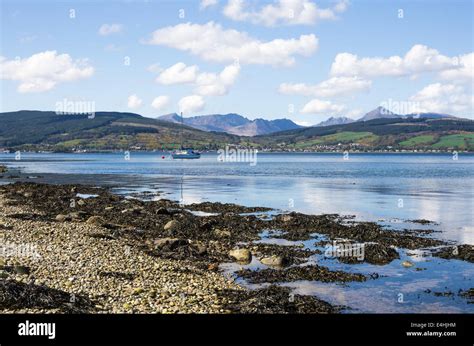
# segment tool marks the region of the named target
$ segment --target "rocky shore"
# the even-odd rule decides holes
[[[205,203],[183,206],[166,199],[147,201],[112,194],[108,189],[77,185],[56,185],[29,183],[17,183],[0,186],[0,236],[4,248],[17,255],[0,256],[0,311],[8,313],[32,312],[37,313],[73,312],[96,313],[337,313],[342,307],[334,306],[313,296],[293,295],[289,288],[275,285],[282,282],[305,280],[341,283],[370,280],[378,277],[332,270],[321,265],[304,263],[317,252],[298,247],[258,243],[261,233],[266,230],[280,230],[274,237],[289,240],[309,240],[316,233],[326,236],[330,241],[343,239],[349,243],[366,243],[364,261],[378,265],[384,265],[398,258],[397,248],[414,249],[448,245],[441,241],[411,232],[395,232],[385,229],[374,223],[356,223],[336,215],[308,215],[296,213],[269,215],[266,208],[250,208],[231,204]],[[267,268],[260,270],[247,269],[236,272],[233,278],[222,274],[220,264],[230,262],[249,263],[254,257]],[[235,283],[236,276],[264,286],[254,290],[249,290]],[[472,247],[462,247],[459,254],[470,261],[473,251]],[[358,262],[344,256],[340,261],[349,264]],[[19,248],[27,252],[18,256]],[[439,256],[448,256],[443,252],[439,252]]]

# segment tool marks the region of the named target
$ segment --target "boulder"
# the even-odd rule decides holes
[[[178,222],[176,220],[173,220],[169,221],[169,222],[165,224],[164,229],[166,231],[170,231],[174,229],[178,226]]]
[[[251,262],[252,256],[251,252],[247,249],[242,248],[240,249],[234,249],[229,251],[229,255],[239,262],[247,263]]]
[[[265,257],[261,258],[260,262],[265,265],[279,267],[284,266],[286,263],[287,262],[285,258],[281,256],[277,256],[273,255],[274,256]]]
[[[58,214],[55,218],[55,220],[59,222],[63,222],[67,220],[69,218],[66,215],[62,214]]]
[[[404,261],[403,263],[402,261],[402,266],[406,268],[409,268],[414,266],[414,264],[412,262],[408,261]]]

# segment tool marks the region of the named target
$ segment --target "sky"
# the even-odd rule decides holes
[[[1,112],[25,109],[54,110],[60,105],[92,104],[95,111],[116,111],[137,113],[150,118],[173,112],[183,112],[184,116],[237,113],[252,119],[259,118],[270,119],[287,118],[303,125],[315,124],[332,116],[359,117],[380,105],[398,114],[435,112],[473,118],[474,25],[472,0],[447,1],[305,0],[101,1],[45,1],[1,0],[0,79]]]

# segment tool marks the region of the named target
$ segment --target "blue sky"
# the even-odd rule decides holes
[[[129,111],[152,117],[181,110],[190,115],[235,112],[251,118],[275,119],[285,117],[302,124],[314,124],[331,116],[347,116],[356,118],[382,104],[399,113],[434,111],[473,118],[473,7],[473,1],[330,1],[302,0],[276,1],[231,0],[209,1],[206,7],[198,1],[1,1],[1,112],[25,109],[54,110],[56,103],[65,100],[95,102],[95,110]],[[217,37],[214,47],[205,37]],[[75,18],[70,18],[71,9],[75,11]],[[236,45],[235,34],[242,42]]]

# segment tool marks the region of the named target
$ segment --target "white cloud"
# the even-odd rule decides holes
[[[311,123],[307,121],[304,121],[294,120],[292,121],[298,125],[307,127],[312,126],[312,123]]]
[[[206,9],[208,7],[216,5],[218,2],[218,0],[201,0],[200,5],[200,9]]]
[[[107,36],[112,34],[121,32],[123,28],[124,27],[120,24],[103,24],[99,29],[99,34],[103,36]]]
[[[135,94],[128,96],[128,108],[134,109],[140,107],[142,103],[142,99],[141,99]]]
[[[196,65],[188,66],[181,62],[180,62],[162,71],[156,79],[158,83],[166,85],[179,84],[191,83],[195,81],[197,77],[198,68]]]
[[[339,53],[336,57],[331,67],[331,76],[353,76],[368,77],[391,76],[406,76],[408,75],[415,76],[422,73],[431,72],[437,72],[459,68],[458,67],[457,59],[442,55],[436,50],[423,45],[417,44],[412,47],[403,57],[399,56],[393,56],[386,58],[379,57],[365,58],[360,58],[356,55],[348,53]]]
[[[168,96],[162,95],[155,98],[154,99],[151,104],[154,109],[158,110],[162,110],[166,108],[168,106],[170,99]]]
[[[452,115],[467,114],[471,117],[474,109],[474,98],[471,87],[467,90],[461,85],[435,83],[427,86],[411,97],[409,102],[410,106],[410,113],[427,112],[432,112],[452,114]]]
[[[159,63],[156,63],[149,65],[147,68],[148,71],[156,74],[160,73],[164,70]]]
[[[179,84],[192,84],[195,88],[194,93],[203,96],[219,96],[227,94],[230,88],[235,82],[240,71],[240,65],[234,64],[225,67],[219,74],[204,72],[199,72],[199,68],[195,65],[187,66],[184,63],[180,62],[162,71],[156,80],[158,83],[166,85]]]
[[[300,112],[306,114],[313,114],[334,115],[338,115],[347,108],[342,105],[334,104],[331,102],[317,99],[313,99],[306,104],[301,110]]]
[[[44,51],[23,59],[8,60],[4,57],[0,57],[0,75],[2,79],[19,81],[20,83],[17,89],[20,93],[37,92],[44,92],[52,89],[58,84],[64,82],[69,82],[90,77],[94,74],[94,68],[88,64],[87,59],[81,59],[73,60],[69,54],[59,54],[55,51]]]
[[[178,103],[178,105],[180,112],[182,112],[186,115],[188,115],[194,113],[194,112],[198,112],[204,109],[205,105],[204,98],[203,100],[202,96],[196,95],[189,95],[191,96],[182,97]]]
[[[308,56],[315,52],[318,46],[318,40],[314,34],[302,35],[297,39],[275,39],[271,41],[263,42],[250,36],[246,33],[231,29],[226,31],[221,25],[209,21],[206,25],[185,23],[159,29],[153,32],[150,39],[142,42],[153,45],[162,45],[189,52],[207,61],[222,63],[231,63],[237,61],[241,64],[261,64],[285,66],[292,66],[295,62],[295,55]]]
[[[369,90],[371,86],[372,82],[355,76],[351,77],[333,77],[327,80],[321,82],[315,85],[310,85],[303,83],[282,83],[279,87],[279,92],[283,94],[292,94],[308,96],[325,97],[331,97],[348,95]]]
[[[321,20],[332,20],[337,18],[337,13],[344,12],[347,8],[347,1],[341,1],[332,8],[319,8],[314,2],[307,0],[278,0],[271,4],[266,5],[258,10],[252,8],[248,9],[249,6],[246,0],[229,0],[227,4],[224,8],[223,13],[227,17],[236,21],[249,21],[255,24],[262,24],[266,26],[273,26],[280,23],[289,24],[311,25]]]
[[[445,80],[449,80],[451,82],[466,82],[472,84],[474,83],[474,53],[471,53],[460,56],[458,59],[457,57],[459,67],[456,69],[447,70],[440,73],[440,77]]]
[[[199,75],[196,81],[197,88],[196,86],[195,92],[200,95],[207,96],[218,96],[227,94],[230,88],[234,83],[239,73],[240,69],[239,65],[229,65],[222,70],[220,74],[217,75],[213,73],[203,73]]]

